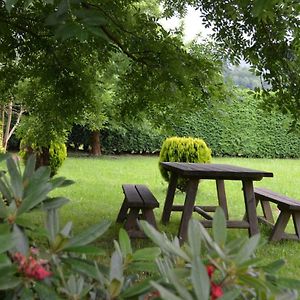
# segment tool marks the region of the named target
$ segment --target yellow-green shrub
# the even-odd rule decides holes
[[[202,163],[211,163],[211,150],[202,139],[197,138],[175,137],[168,137],[163,143],[161,149],[159,158],[159,162],[179,162]],[[164,179],[169,183],[170,176],[168,171],[167,171],[159,165],[161,174]],[[186,185],[184,180],[180,179],[177,186],[180,190],[184,190]]]
[[[64,143],[56,142],[51,142],[49,149],[49,166],[51,170],[51,174],[52,176],[56,174],[58,170],[67,156],[67,149],[65,144]],[[22,139],[20,145],[20,150],[19,154],[26,164],[26,162],[29,156],[33,153],[37,155],[37,162],[39,159],[39,157],[42,153],[42,147],[39,146],[35,144],[28,145],[24,139]]]

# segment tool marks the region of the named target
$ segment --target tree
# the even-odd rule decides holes
[[[224,50],[224,56],[234,62],[238,62],[242,57],[252,66],[252,70],[270,85],[275,94],[271,97],[265,88],[262,93],[265,98],[266,104],[277,107],[284,113],[288,112],[292,113],[296,124],[299,119],[300,113],[300,46],[299,42],[300,30],[300,5],[299,1],[289,0],[263,0],[249,1],[229,0],[225,1],[221,0],[212,1],[208,0],[164,0],[165,10],[165,15],[170,17],[176,13],[184,14],[187,5],[191,5],[200,11],[203,17],[203,24],[208,27],[212,26],[214,31],[213,36],[218,43]]]
[[[161,27],[155,14],[151,14],[141,7],[146,2],[134,1],[93,1],[64,0],[60,1],[27,1],[28,7],[19,1],[0,1],[1,38],[0,55],[2,66],[0,72],[3,79],[8,70],[18,75],[18,79],[26,78],[31,86],[30,92],[24,100],[28,109],[28,114],[34,118],[36,140],[42,147],[47,148],[52,140],[63,137],[72,124],[80,122],[92,112],[98,111],[99,104],[96,99],[98,96],[95,87],[99,82],[98,70],[105,70],[114,53],[122,53],[129,61],[127,71],[119,75],[118,92],[118,101],[113,104],[119,109],[119,115],[125,114],[130,115],[136,114],[142,109],[164,108],[171,103],[172,108],[192,108],[215,96],[215,90],[221,90],[222,80],[218,75],[220,69],[213,60],[198,56],[195,51],[187,49],[183,44],[180,37],[172,36]]]

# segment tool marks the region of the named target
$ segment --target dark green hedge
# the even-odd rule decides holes
[[[233,156],[269,158],[300,158],[300,136],[299,132],[289,132],[291,120],[288,116],[283,115],[277,112],[266,112],[259,108],[259,101],[252,96],[248,95],[246,91],[240,91],[238,97],[225,105],[224,103],[220,108],[207,109],[196,113],[191,116],[183,116],[181,125],[174,128],[176,135],[187,136],[191,136],[203,138],[212,150],[213,156]]]
[[[165,137],[173,135],[184,137],[189,137],[202,138],[212,150],[213,156],[231,156],[277,158],[300,158],[300,132],[289,132],[289,127],[291,120],[288,116],[283,115],[277,112],[265,112],[259,108],[259,101],[252,96],[247,94],[247,90],[240,90],[235,98],[228,103],[209,108],[192,114],[183,114],[180,121],[173,122],[179,118],[169,120],[167,124],[173,123],[168,134],[161,134],[158,130],[154,130],[147,122],[143,124],[136,123],[124,125],[117,128],[113,128],[109,127],[101,131],[102,149],[104,153],[158,153]],[[82,144],[86,144],[87,138],[86,131],[72,137],[79,136],[83,139]],[[76,144],[81,143],[77,139]]]

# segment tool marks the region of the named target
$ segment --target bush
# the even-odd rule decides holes
[[[51,176],[55,175],[60,167],[67,156],[67,149],[64,143],[55,142],[51,142],[49,149],[45,148],[46,147],[41,147],[36,144],[32,144],[28,145],[28,144],[25,140],[21,140],[20,146],[20,150],[19,154],[26,164],[28,158],[31,154],[35,154],[37,157],[37,167],[43,165],[48,165],[51,170]],[[45,153],[48,157],[48,159],[44,160]]]
[[[170,137],[164,141],[161,149],[159,158],[159,162],[179,162],[202,163],[209,163],[211,160],[211,149],[207,147],[206,143],[202,139],[194,138]],[[169,172],[164,169],[163,167],[159,166],[162,177],[168,182],[170,178]],[[184,180],[180,179],[177,186],[181,190],[185,190],[186,184]]]

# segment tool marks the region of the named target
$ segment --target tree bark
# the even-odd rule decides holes
[[[100,131],[98,130],[93,130],[91,134],[91,155],[94,156],[100,156],[101,154],[100,134]]]
[[[41,152],[37,154],[36,159],[36,169],[37,169],[42,166],[49,166],[50,164],[50,157],[49,148],[43,147],[42,148]]]

